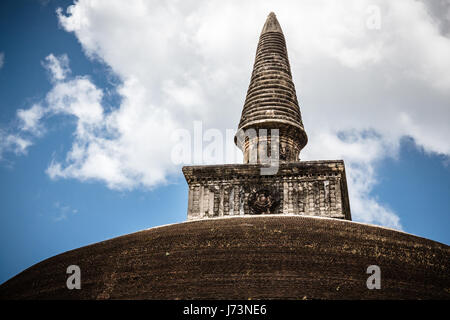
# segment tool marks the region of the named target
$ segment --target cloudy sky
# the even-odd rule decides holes
[[[419,1],[415,0],[296,1],[160,1],[72,1],[2,1],[0,5],[0,275],[0,283],[44,258],[91,243],[158,225],[184,221],[186,217],[187,186],[181,173],[182,164],[174,163],[172,153],[176,140],[173,133],[182,130],[193,133],[194,123],[201,123],[203,131],[214,129],[223,134],[224,162],[239,162],[241,158],[227,156],[236,152],[226,132],[237,128],[250,77],[259,34],[269,12],[275,11],[286,37],[292,72],[309,141],[301,155],[301,160],[344,159],[348,177],[351,209],[354,220],[393,228],[449,244],[450,208],[450,0]],[[209,163],[201,153],[192,156],[192,163]]]

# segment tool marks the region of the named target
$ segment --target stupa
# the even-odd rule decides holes
[[[447,245],[395,230],[351,221],[344,163],[340,161],[299,161],[299,154],[307,142],[289,64],[284,36],[275,14],[271,13],[268,17],[260,37],[253,71],[235,141],[244,154],[244,164],[184,167],[183,171],[189,186],[188,221],[133,233],[63,253],[38,263],[17,275],[0,286],[0,299],[363,299],[450,299],[450,249]],[[67,285],[67,267],[77,265],[81,272],[80,289],[69,289]],[[377,266],[381,271],[379,287],[368,286],[369,266]]]

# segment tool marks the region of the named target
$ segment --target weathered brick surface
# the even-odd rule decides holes
[[[183,172],[189,185],[188,220],[201,219],[228,216],[239,216],[251,214],[256,214],[249,205],[249,199],[253,190],[268,188],[279,193],[280,203],[271,210],[269,214],[306,215],[339,218],[351,220],[350,208],[347,191],[345,169],[343,161],[301,161],[281,164],[276,175],[261,175],[261,169],[264,165],[251,165],[247,164],[231,165],[194,166],[183,167]]]
[[[23,272],[0,286],[0,299],[249,299],[450,299],[450,248],[443,244],[397,231],[343,220],[297,216],[248,216],[192,221],[138,232],[67,252],[41,262]],[[66,285],[66,267],[72,264],[80,265],[81,271],[81,290],[67,290]],[[381,290],[370,290],[366,288],[367,272],[368,265],[378,265],[381,270]]]

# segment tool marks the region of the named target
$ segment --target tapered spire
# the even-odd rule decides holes
[[[294,84],[293,84],[284,35],[275,14],[271,11],[263,27],[258,44],[254,66],[238,130],[256,129],[279,129],[280,135],[280,160],[289,162],[299,160],[299,154],[301,150],[307,143],[307,136],[304,129]],[[244,163],[249,163],[249,150],[257,148],[260,138],[240,144],[238,139],[235,139],[236,144],[244,153]]]

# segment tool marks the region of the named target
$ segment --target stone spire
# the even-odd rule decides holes
[[[275,15],[271,12],[262,30],[258,46],[252,75],[238,131],[235,137],[236,144],[244,152],[244,164],[192,166],[183,166],[183,172],[189,186],[188,207],[188,220],[207,219],[218,217],[274,214],[291,215],[308,215],[351,220],[350,208],[344,164],[342,160],[326,161],[299,161],[300,150],[306,145],[307,137],[304,131],[289,64],[284,36]]]
[[[245,132],[249,129],[255,129],[258,136],[253,138],[241,139],[235,138],[235,143],[244,152],[244,163],[251,162],[250,150],[258,150],[264,139],[271,140],[267,136],[263,137],[259,134],[259,129],[266,129],[270,135],[270,129],[279,129],[279,159],[283,162],[299,161],[299,154],[301,150],[307,143],[307,136],[304,129],[295,89],[292,78],[285,40],[281,27],[274,13],[272,11],[266,20],[259,39],[253,71],[239,125],[238,132]],[[257,159],[257,163],[262,163],[259,154]]]

